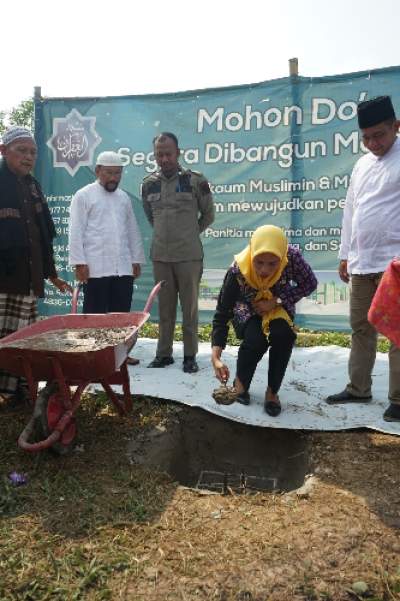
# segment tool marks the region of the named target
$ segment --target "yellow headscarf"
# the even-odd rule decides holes
[[[270,289],[280,278],[284,269],[288,262],[287,256],[288,242],[284,232],[278,227],[271,225],[267,225],[259,227],[255,230],[251,238],[250,243],[244,250],[234,257],[242,275],[246,281],[250,286],[258,291],[254,301],[265,300],[270,300],[273,296]],[[253,259],[258,255],[263,253],[271,253],[280,259],[280,263],[278,269],[270,276],[266,278],[262,278],[258,276],[253,266]],[[271,320],[279,318],[284,318],[292,328],[294,324],[286,311],[282,306],[278,306],[263,316],[262,321],[263,333],[269,334],[269,324]]]

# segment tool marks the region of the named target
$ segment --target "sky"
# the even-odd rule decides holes
[[[333,75],[400,65],[400,46],[398,42],[398,25],[400,21],[400,0],[394,0],[228,0],[205,0],[201,2],[176,0],[157,2],[134,0],[105,1],[101,0],[22,0],[17,1],[5,0],[0,9],[0,38],[2,50],[0,98],[0,110],[7,110],[33,95],[33,86],[41,86],[42,96],[53,97],[128,95],[170,92],[253,83],[288,76],[288,60],[296,56],[299,61],[299,74],[305,76]]]

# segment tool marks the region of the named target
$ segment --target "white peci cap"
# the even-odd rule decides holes
[[[123,167],[122,157],[117,153],[113,151],[102,151],[98,156],[96,162],[96,166],[103,166],[110,167],[114,166]]]
[[[32,133],[29,129],[19,126],[15,125],[8,128],[3,134],[2,139],[2,143],[6,146],[17,140],[22,139],[29,139],[35,141]]]

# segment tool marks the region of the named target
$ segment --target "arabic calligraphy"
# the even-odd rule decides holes
[[[75,158],[80,159],[85,155],[88,149],[89,145],[88,139],[85,133],[84,127],[78,126],[68,125],[64,134],[57,138],[56,147],[58,151],[60,151],[62,158],[67,159]]]
[[[72,177],[73,177],[81,166],[91,166],[93,162],[94,151],[101,141],[101,138],[95,130],[96,116],[87,117],[82,115],[75,108],[65,117],[53,119],[53,133],[51,137],[47,142],[53,153],[53,167],[64,167]]]

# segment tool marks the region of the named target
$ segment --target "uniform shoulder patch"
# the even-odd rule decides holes
[[[199,187],[202,194],[210,194],[211,191],[208,182],[205,180],[201,182]]]
[[[145,195],[161,193],[161,180],[158,178],[153,178],[143,183],[143,191]]]
[[[143,200],[146,200],[149,194],[156,194],[161,192],[161,181],[156,173],[152,173],[144,178],[142,182],[141,189],[141,195]]]

